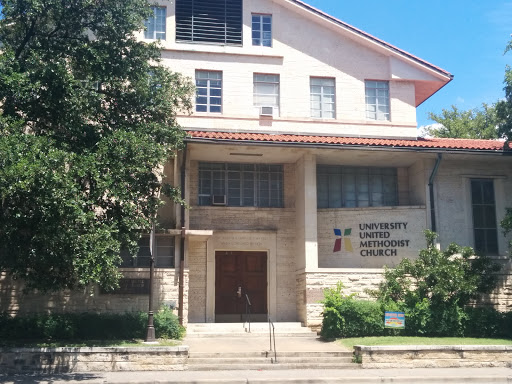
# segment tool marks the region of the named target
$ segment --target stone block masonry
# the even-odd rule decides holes
[[[0,349],[0,372],[7,373],[66,373],[89,372],[134,371],[181,371],[187,369],[188,346],[178,346],[176,347],[97,347],[75,348],[71,347],[59,348],[8,348]]]
[[[463,346],[458,345],[450,346],[441,346],[354,346],[354,352],[356,359],[361,362],[363,368],[448,368],[463,367],[467,368],[496,367],[512,367],[512,346],[497,346],[493,345],[483,346],[477,346],[473,345]]]

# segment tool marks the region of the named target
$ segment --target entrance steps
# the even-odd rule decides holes
[[[189,323],[187,326],[187,338],[220,337],[260,337],[269,335],[269,324],[266,322],[254,322],[249,325],[248,323]],[[275,332],[276,336],[285,337],[316,337],[316,333],[307,327],[303,327],[300,322],[279,322],[274,324]]]
[[[266,370],[313,369],[358,369],[361,365],[352,363],[353,351],[344,348],[332,342],[326,342],[317,337],[316,333],[296,322],[274,323],[275,331],[275,340],[270,339],[268,323],[251,323],[251,329],[249,333],[248,324],[238,323],[200,323],[188,324],[184,345],[189,346],[188,370],[193,371]]]
[[[347,351],[333,352],[320,352],[316,351],[304,352],[277,352],[277,362],[272,351],[266,351],[264,352],[235,352],[213,353],[190,352],[188,360],[188,370],[193,371],[210,371],[233,370],[274,370],[297,369],[358,369],[360,365],[352,363],[352,353]]]

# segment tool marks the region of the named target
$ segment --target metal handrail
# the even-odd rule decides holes
[[[243,325],[246,330],[246,332],[251,333],[251,306],[252,306],[249,298],[247,294],[245,294],[246,302],[246,317]],[[248,332],[246,327],[245,326],[246,322],[248,325]]]
[[[273,362],[271,358],[271,362],[273,363],[277,363],[277,353],[275,343],[275,329],[274,324],[269,315],[268,320],[269,326],[270,346],[270,351],[273,351],[274,353],[274,359]],[[273,350],[272,347],[272,339],[273,341]]]

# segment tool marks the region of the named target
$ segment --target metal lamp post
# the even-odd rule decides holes
[[[154,255],[155,243],[155,227],[154,223],[153,223],[150,235],[150,271],[149,294],[149,301],[148,318],[147,333],[146,337],[145,342],[150,343],[156,342],[154,325],[153,298],[153,291],[154,271],[154,267],[155,259]]]

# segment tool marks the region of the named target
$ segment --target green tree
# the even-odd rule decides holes
[[[373,294],[378,300],[387,303],[394,303],[406,311],[407,320],[411,324],[411,328],[416,329],[421,333],[433,335],[456,335],[462,333],[466,316],[464,307],[481,294],[489,293],[495,288],[497,281],[496,273],[501,268],[485,256],[475,256],[472,247],[461,247],[456,244],[451,243],[445,251],[437,250],[435,242],[437,235],[430,231],[425,231],[427,243],[427,248],[421,250],[417,260],[404,259],[393,269],[386,269],[384,280]]]
[[[446,138],[488,139],[497,139],[499,135],[498,131],[499,121],[494,104],[490,106],[484,103],[481,109],[460,110],[452,104],[451,109],[443,109],[441,114],[429,113],[429,118],[442,126],[436,127],[428,127],[426,130],[428,135],[435,137]]]
[[[507,65],[505,71],[504,84],[505,98],[497,102],[496,106],[497,114],[501,121],[499,127],[499,132],[502,137],[506,137],[509,141],[512,140],[512,68]],[[512,50],[512,39],[508,44],[505,50],[505,55]]]
[[[49,290],[79,287],[95,282],[108,289],[116,286],[119,277],[120,249],[127,248],[135,255],[140,231],[148,231],[161,203],[159,195],[163,189],[175,196],[177,191],[162,184],[161,166],[182,144],[184,133],[176,123],[176,114],[180,109],[189,110],[193,86],[190,81],[162,66],[158,45],[138,42],[133,33],[141,29],[152,10],[147,0],[72,0],[0,0],[3,16],[0,22],[0,39],[2,43],[0,67],[0,269],[26,281],[28,287]]]

